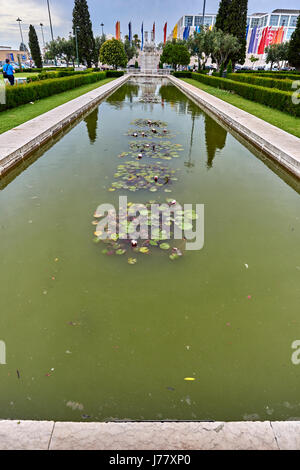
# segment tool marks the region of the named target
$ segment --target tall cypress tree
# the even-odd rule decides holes
[[[75,0],[74,4],[73,15],[73,28],[75,34],[75,27],[80,27],[77,33],[78,41],[78,46],[79,58],[80,62],[85,61],[88,67],[91,67],[93,59],[95,44],[89,10],[88,5],[86,0]]]
[[[288,60],[290,65],[294,67],[298,70],[300,70],[300,14],[298,17],[296,28],[291,37],[290,44],[289,42]]]
[[[227,17],[224,22],[224,27],[223,31],[232,35],[238,38],[240,46],[241,46],[239,52],[232,56],[230,58],[233,64],[237,63],[244,64],[246,57],[246,38],[247,20],[248,0],[231,0],[228,12]]]
[[[34,26],[30,25],[29,28],[29,46],[32,58],[37,68],[42,68],[42,59],[38,38]]]
[[[225,26],[225,22],[226,22],[228,17],[230,5],[232,0],[221,0],[219,6],[219,8],[218,13],[216,18],[215,27],[220,30],[224,31]]]

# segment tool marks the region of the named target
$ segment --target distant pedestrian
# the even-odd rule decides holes
[[[8,79],[10,83],[10,85],[14,86],[14,74],[15,72],[13,67],[10,63],[10,60],[8,59],[6,59],[6,62],[4,66],[3,67],[3,77]]]

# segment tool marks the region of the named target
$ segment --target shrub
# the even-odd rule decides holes
[[[112,77],[116,78],[124,75],[124,72],[122,71],[113,70],[110,70],[106,71],[106,77],[108,78]]]
[[[230,58],[228,65],[227,66],[227,75],[232,73],[232,62]]]
[[[191,78],[211,86],[230,91],[232,91],[245,98],[288,113],[296,116],[300,116],[300,106],[292,103],[292,92],[290,92],[254,85],[224,78],[212,76],[203,75],[195,73],[191,73]]]
[[[275,88],[281,90],[288,91],[292,91],[292,86],[293,80],[286,79],[282,80],[282,79],[279,80],[275,78],[271,78],[263,76],[250,75],[246,74],[228,74],[227,77],[232,80],[252,84],[269,88]]]
[[[96,73],[78,74],[61,78],[42,80],[14,87],[7,87],[6,92],[6,105],[0,105],[0,111],[10,108],[12,108],[50,96],[59,93],[84,85],[105,79],[107,75],[106,72],[98,72]]]

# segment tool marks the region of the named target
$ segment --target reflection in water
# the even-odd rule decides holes
[[[199,116],[203,114],[202,110],[185,95],[184,94],[178,95],[178,91],[175,86],[165,85],[160,87],[159,92],[163,100],[170,103],[173,108],[180,114],[190,114],[194,117]]]
[[[213,164],[213,160],[215,156],[217,149],[221,150],[225,147],[227,134],[227,131],[208,115],[205,115],[205,134],[207,153],[207,167],[208,169],[212,168]]]
[[[195,119],[195,115],[192,115],[192,126],[191,131],[190,144],[189,151],[188,160],[184,162],[184,165],[188,168],[192,168],[195,166],[192,160],[192,152],[194,136]]]
[[[133,102],[133,98],[138,96],[139,92],[139,86],[130,82],[131,83],[127,83],[114,92],[111,96],[107,98],[106,102],[115,107],[119,109],[122,109],[126,101],[126,97],[128,99],[131,104]]]
[[[91,144],[95,143],[97,136],[98,115],[99,111],[99,107],[97,107],[94,111],[89,114],[84,120],[86,122],[87,128],[88,133]]]

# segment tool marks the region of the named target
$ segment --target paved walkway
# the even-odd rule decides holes
[[[295,421],[289,422],[195,422],[151,422],[101,423],[75,423],[24,421],[0,421],[0,450],[300,450],[300,422]]]
[[[170,76],[169,80],[204,109],[211,113],[244,138],[270,157],[278,162],[296,176],[300,179],[300,139],[268,123],[261,119],[217,98],[202,90],[177,78]],[[272,113],[271,107],[269,112]]]
[[[129,79],[129,74],[116,79],[106,84],[101,86],[101,82],[99,82],[99,87],[87,93],[33,119],[0,135],[0,176],[4,174],[12,168],[38,148],[71,123],[113,92]]]

